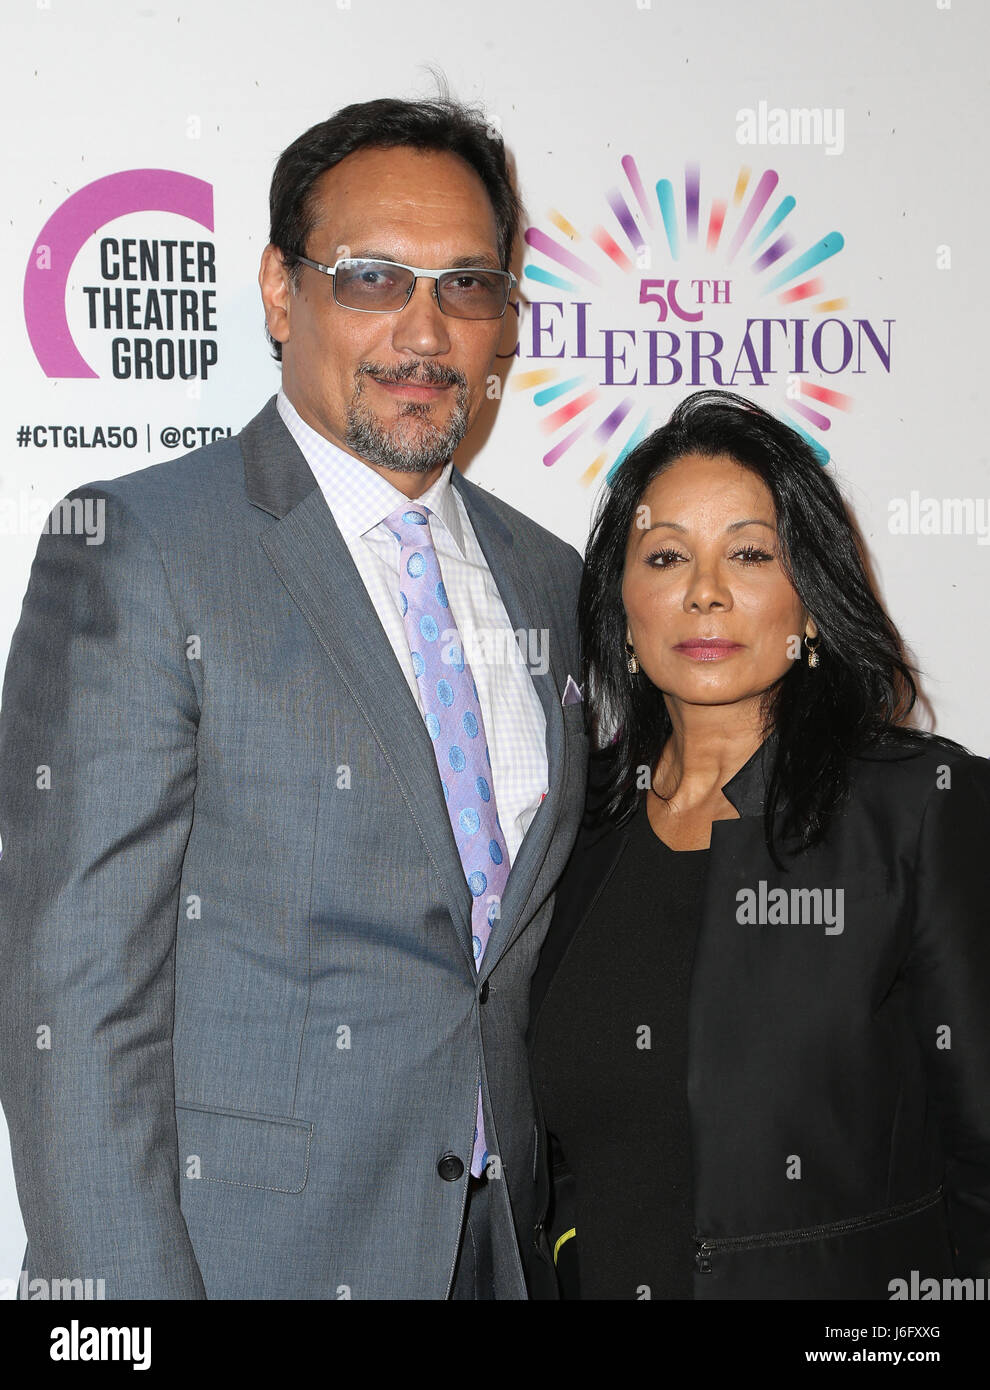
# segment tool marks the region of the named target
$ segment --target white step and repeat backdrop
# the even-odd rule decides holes
[[[5,659],[39,534],[50,506],[74,485],[147,467],[242,426],[277,388],[256,282],[273,161],[295,136],[342,105],[383,95],[434,96],[433,68],[443,71],[455,97],[482,104],[514,155],[527,218],[515,267],[521,289],[502,342],[505,387],[458,457],[472,478],[581,547],[595,496],[618,459],[692,388],[721,384],[751,396],[807,434],[842,484],[868,546],[878,586],[921,671],[929,723],[985,755],[989,662],[986,615],[990,552],[990,480],[979,352],[986,324],[989,7],[977,0],[555,0],[287,0],[280,5],[250,0],[7,0],[0,23],[5,53],[4,388],[0,413],[0,659]],[[0,1280],[16,1278],[24,1245],[4,1130],[0,1135]]]

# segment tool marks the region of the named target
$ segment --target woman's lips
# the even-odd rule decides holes
[[[691,639],[675,646],[674,650],[694,660],[707,661],[715,661],[726,657],[741,649],[741,645],[724,639]]]

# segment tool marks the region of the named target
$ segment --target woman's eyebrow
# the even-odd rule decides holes
[[[776,531],[776,527],[771,523],[765,520],[757,518],[750,518],[737,521],[726,526],[726,531],[735,531],[749,525],[758,525],[763,526],[772,531]],[[659,520],[651,523],[649,527],[643,528],[645,532],[662,527],[673,529],[683,534],[687,532],[687,528],[678,523],[664,520]]]

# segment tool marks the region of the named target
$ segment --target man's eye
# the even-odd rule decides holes
[[[443,290],[448,293],[452,292],[458,295],[497,294],[501,292],[501,283],[497,277],[478,272],[466,271],[455,276],[451,276],[443,281]]]
[[[485,292],[487,288],[476,275],[465,274],[453,277],[445,281],[443,287],[443,293],[460,298],[467,298],[477,296]]]

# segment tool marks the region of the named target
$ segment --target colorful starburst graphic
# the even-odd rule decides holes
[[[845,246],[841,233],[833,231],[808,245],[793,228],[794,196],[780,196],[778,172],[768,169],[754,179],[750,168],[741,167],[732,189],[703,197],[699,166],[685,167],[680,204],[674,181],[661,177],[649,192],[633,155],[620,160],[625,180],[605,193],[606,214],[585,236],[559,209],[549,210],[550,231],[531,225],[523,236],[530,253],[523,267],[524,284],[534,302],[550,291],[559,304],[566,296],[584,312],[595,298],[650,306],[658,321],[690,332],[690,326],[716,316],[721,304],[705,299],[705,286],[730,285],[730,279],[678,278],[679,267],[698,278],[707,266],[730,276],[736,304],[743,300],[754,314],[804,313],[810,316],[833,316],[847,307],[847,299],[828,290],[824,268]],[[586,352],[576,358],[512,374],[512,389],[531,392],[549,443],[542,460],[547,467],[577,455],[583,465],[579,481],[590,485],[606,467],[610,479],[628,452],[670,413],[654,387],[600,381]],[[791,371],[770,407],[803,435],[824,464],[830,456],[820,437],[832,424],[831,411],[851,409],[852,397]]]

